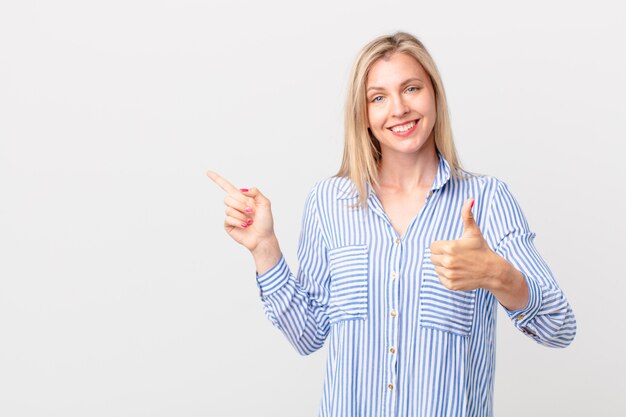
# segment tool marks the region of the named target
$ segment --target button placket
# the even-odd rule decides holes
[[[387,300],[387,311],[389,323],[388,327],[387,340],[388,357],[387,360],[388,365],[387,380],[387,392],[391,395],[395,397],[397,374],[397,356],[396,351],[397,341],[397,337],[399,329],[398,313],[400,298],[399,282],[401,265],[400,265],[403,246],[403,242],[396,234],[393,238],[391,250],[390,262],[386,265],[388,273],[387,286],[388,291]],[[393,403],[390,398],[391,404]]]

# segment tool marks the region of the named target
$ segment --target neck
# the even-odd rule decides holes
[[[401,192],[409,192],[419,189],[430,189],[435,179],[438,168],[438,157],[434,144],[413,154],[397,153],[383,153],[379,165],[379,181],[380,187]]]

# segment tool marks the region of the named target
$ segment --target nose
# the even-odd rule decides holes
[[[396,117],[400,117],[404,115],[409,112],[409,110],[408,106],[403,99],[402,96],[397,96],[392,99],[392,114]]]

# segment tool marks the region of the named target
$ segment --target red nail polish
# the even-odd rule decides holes
[[[245,192],[247,192],[250,191],[246,188],[240,188],[240,191]]]
[[[247,206],[244,210],[245,212],[250,213],[253,211],[252,208],[248,207]]]
[[[243,223],[240,225],[244,228],[245,228],[249,225],[247,223]]]
[[[470,208],[470,209],[473,208],[475,201],[476,200],[472,200],[472,202]]]
[[[253,223],[253,219],[248,219],[247,222],[248,225],[251,225]]]

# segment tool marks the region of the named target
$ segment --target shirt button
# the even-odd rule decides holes
[[[537,335],[533,332],[525,328],[523,328],[521,329],[523,333],[528,334],[532,336],[537,337]]]
[[[395,271],[393,271],[391,275],[392,280],[393,279],[396,279],[397,275]]]
[[[395,241],[396,245],[397,244],[400,242],[399,238],[396,238]]]
[[[397,312],[394,310],[393,309],[390,313],[391,317],[395,317],[397,316]]]
[[[393,384],[389,383],[391,384],[388,384],[388,388],[389,390],[393,390],[394,387]]]
[[[524,317],[524,315],[523,314],[519,315],[516,319],[517,321],[521,321]]]
[[[393,354],[395,353],[395,348],[393,347],[392,346],[389,350],[390,353]]]

